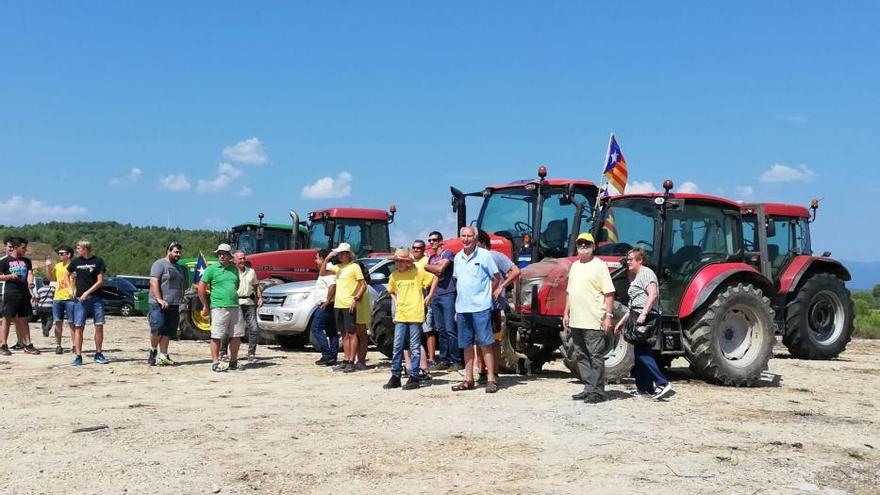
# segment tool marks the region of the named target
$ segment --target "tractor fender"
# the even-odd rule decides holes
[[[774,290],[774,284],[753,267],[744,263],[717,263],[708,265],[700,269],[690,282],[683,295],[678,310],[678,318],[684,319],[691,315],[708,301],[710,296],[720,287],[726,283],[736,281],[741,281],[753,284],[766,295],[772,294]]]
[[[798,255],[788,265],[779,278],[779,286],[778,293],[781,295],[787,295],[796,289],[803,280],[805,275],[817,272],[824,272],[831,273],[844,281],[849,281],[851,278],[850,272],[845,268],[843,264],[836,260],[831,258],[802,255]]]

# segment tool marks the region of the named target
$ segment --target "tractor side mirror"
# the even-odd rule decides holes
[[[325,221],[324,226],[324,234],[328,239],[332,237],[334,229],[334,222],[330,221]]]
[[[766,230],[766,234],[768,238],[771,237],[775,237],[776,235],[776,229],[775,224],[776,223],[771,220],[767,220]]]

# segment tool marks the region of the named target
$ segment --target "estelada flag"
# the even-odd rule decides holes
[[[627,165],[615,135],[611,133],[605,167],[603,173],[607,178],[609,182],[620,194],[624,194],[628,176],[627,169]]]
[[[207,267],[206,261],[202,253],[200,251],[197,261],[193,274],[193,284],[198,284]]]

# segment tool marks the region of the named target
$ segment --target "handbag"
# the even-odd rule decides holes
[[[658,312],[654,310],[649,311],[646,315],[645,323],[641,325],[637,323],[637,318],[642,308],[631,308],[628,316],[628,320],[624,327],[623,334],[624,340],[633,345],[645,345],[654,346],[656,339],[657,327],[660,321]]]

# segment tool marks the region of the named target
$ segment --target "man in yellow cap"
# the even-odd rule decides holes
[[[606,349],[605,335],[612,332],[612,314],[615,290],[606,264],[594,256],[594,237],[588,233],[581,233],[576,240],[578,259],[572,263],[569,273],[567,291],[568,296],[563,317],[563,327],[571,332],[575,353],[575,362],[585,386],[583,392],[571,396],[575,400],[582,400],[590,405],[606,400],[604,388],[605,382],[604,355]]]

